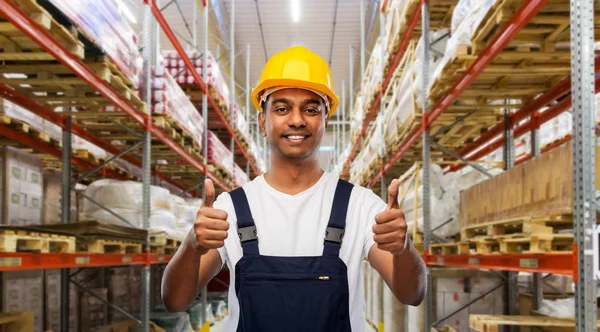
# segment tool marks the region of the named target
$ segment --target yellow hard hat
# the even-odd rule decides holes
[[[304,47],[300,46],[296,46],[277,53],[270,58],[264,67],[258,85],[252,89],[252,100],[256,108],[261,111],[261,98],[265,90],[277,87],[291,87],[302,88],[316,92],[320,95],[327,95],[329,104],[329,117],[334,113],[339,103],[338,97],[333,90],[333,85],[330,68],[325,60],[318,55]]]

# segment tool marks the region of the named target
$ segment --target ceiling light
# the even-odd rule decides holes
[[[293,22],[297,23],[300,19],[300,0],[291,0],[291,10],[292,18]]]

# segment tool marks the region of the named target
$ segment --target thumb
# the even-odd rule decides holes
[[[388,188],[388,197],[387,206],[386,210],[390,210],[395,208],[399,208],[398,200],[399,188],[399,181],[395,178],[390,184]]]
[[[204,184],[205,188],[205,198],[202,205],[203,207],[207,207],[212,208],[215,197],[215,192],[214,185],[211,179],[206,179]]]

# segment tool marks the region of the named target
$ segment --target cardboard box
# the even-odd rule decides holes
[[[43,169],[43,185],[42,220],[42,224],[53,224],[62,223],[62,171],[57,169]],[[76,194],[74,190],[71,190],[71,210],[70,221],[77,221],[77,209]]]
[[[460,223],[461,227],[516,217],[531,216],[545,216],[552,214],[573,213],[573,191],[572,142],[569,142],[536,157],[528,161],[464,191],[460,194]],[[596,172],[600,174],[600,148],[596,148]],[[600,190],[600,176],[596,180],[595,188]]]
[[[43,271],[13,271],[9,272],[2,272],[1,276],[2,280],[2,312],[32,312],[34,319],[34,331],[43,331],[43,307],[42,303],[43,291],[42,278],[43,280]]]
[[[0,187],[2,199],[0,207],[3,224],[14,225],[26,225],[41,224],[42,188],[43,184],[42,173],[42,162],[40,158],[36,156],[11,147],[0,147],[0,154],[2,157],[2,187]]]
[[[86,332],[94,331],[103,327],[106,325],[107,321],[106,309],[104,303],[86,292],[80,290],[79,294],[80,304],[80,323],[81,331]],[[107,300],[107,288],[97,288],[89,290],[95,294],[105,300]]]

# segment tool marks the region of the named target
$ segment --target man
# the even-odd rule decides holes
[[[398,299],[404,304],[417,305],[422,301],[425,291],[425,265],[406,233],[407,226],[398,204],[398,181],[394,180],[390,185],[387,205],[370,190],[339,180],[336,175],[325,172],[319,167],[317,153],[330,116],[334,113],[338,105],[338,99],[333,90],[329,67],[321,57],[302,47],[294,47],[274,55],[265,66],[259,84],[252,92],[253,101],[258,110],[261,134],[269,139],[272,168],[243,187],[219,196],[216,201],[212,181],[205,181],[206,199],[198,212],[195,224],[182,246],[167,266],[162,285],[163,302],[169,311],[183,311],[226,262],[231,272],[229,298],[230,316],[227,331],[269,332],[274,331],[305,331],[332,332],[365,331],[364,302],[361,264],[364,257],[378,271]]]

